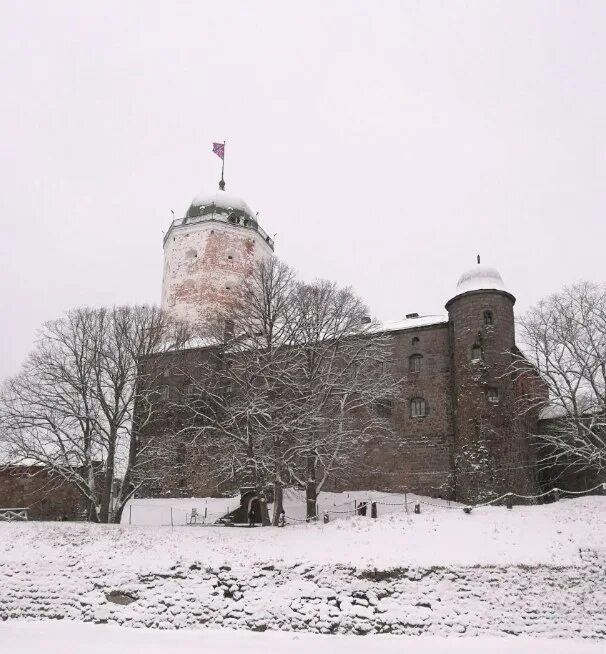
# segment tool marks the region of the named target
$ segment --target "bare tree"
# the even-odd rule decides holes
[[[387,409],[397,394],[399,384],[392,374],[393,343],[390,336],[380,332],[378,325],[368,318],[368,309],[350,288],[340,289],[332,282],[318,281],[310,284],[299,284],[294,300],[298,339],[299,359],[302,371],[298,377],[300,397],[299,412],[295,428],[298,455],[289,461],[290,474],[306,489],[307,516],[312,519],[317,513],[317,497],[330,477],[340,473],[352,476],[364,455],[366,442],[377,435],[391,436],[392,425],[386,418]]]
[[[174,436],[200,448],[211,448],[214,456],[215,475],[223,481],[228,480],[258,489],[261,498],[265,497],[263,490],[268,483],[273,484],[276,501],[280,504],[284,482],[281,454],[293,408],[287,390],[292,387],[293,364],[289,349],[293,342],[292,297],[295,276],[290,268],[276,259],[269,259],[258,264],[251,275],[241,282],[237,300],[231,308],[215,317],[205,331],[204,338],[210,345],[207,353],[193,369],[173,371],[185,379],[185,385],[189,390],[187,397],[180,397],[175,401],[177,413],[185,418]],[[262,500],[262,519],[267,520],[266,508]]]
[[[588,283],[581,283],[565,289],[541,302],[521,319],[521,332],[524,355],[517,356],[514,365],[521,378],[527,377],[528,361],[536,368],[548,390],[548,398],[542,384],[525,383],[521,400],[526,408],[541,408],[543,417],[552,417],[547,433],[536,434],[540,451],[539,462],[542,468],[556,470],[560,473],[590,471],[603,475],[606,463],[606,288]]]
[[[188,377],[189,397],[179,400],[178,414],[190,416],[178,432],[177,437],[186,437],[199,448],[209,447],[223,455],[214,460],[216,472],[232,480],[260,489],[269,484],[273,486],[275,522],[280,517],[283,486],[295,483],[306,487],[308,516],[316,517],[316,497],[330,476],[341,470],[351,473],[354,462],[362,456],[364,442],[373,435],[390,431],[389,423],[377,409],[377,404],[390,401],[397,388],[390,370],[391,338],[377,332],[377,325],[363,321],[367,309],[350,289],[340,289],[329,282],[297,283],[291,269],[274,259],[261,263],[243,284],[237,305],[216,319],[214,332],[207,334],[208,354],[192,371],[179,371]]]
[[[102,522],[119,521],[124,505],[136,490],[135,474],[142,465],[149,444],[141,444],[133,434],[133,410],[139,387],[139,360],[145,354],[181,344],[188,336],[184,327],[176,325],[156,308],[142,306],[107,309],[76,309],[57,320],[46,323],[41,330],[36,349],[31,353],[20,374],[5,384],[0,401],[0,415],[5,463],[33,462],[78,489],[87,502],[89,519]],[[148,395],[140,398],[139,422],[151,419],[156,403]],[[121,482],[114,498],[115,480],[121,476]]]

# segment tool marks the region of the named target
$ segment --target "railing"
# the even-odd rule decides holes
[[[25,508],[0,508],[0,521],[27,521],[28,519],[27,513],[29,509]]]
[[[274,248],[274,242],[264,230],[259,225],[255,220],[247,219],[246,225],[241,221],[236,223],[223,214],[217,212],[211,214],[189,218],[181,218],[173,220],[164,238],[164,243],[168,239],[173,229],[177,227],[196,224],[204,222],[221,222],[254,230],[264,239],[273,250]]]

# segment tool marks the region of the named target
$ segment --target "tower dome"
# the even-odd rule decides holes
[[[232,216],[242,218],[246,218],[252,222],[256,222],[255,215],[247,203],[239,196],[220,189],[207,193],[198,194],[192,201],[184,219],[184,223],[191,222],[200,217],[204,216],[210,218],[214,215],[226,217]]]
[[[457,283],[456,290],[456,295],[472,291],[483,290],[492,290],[507,291],[502,278],[499,272],[495,268],[478,264],[461,275]]]

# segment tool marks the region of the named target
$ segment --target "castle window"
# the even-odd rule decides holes
[[[194,385],[192,384],[186,384],[184,387],[183,392],[185,396],[190,397],[194,394]]]
[[[477,343],[476,343],[472,346],[471,351],[471,361],[478,361],[482,359],[482,350],[481,346]]]
[[[484,317],[484,324],[487,326],[493,325],[493,315],[492,311],[488,310],[486,310],[483,315]]]
[[[488,400],[493,403],[498,403],[499,401],[499,395],[498,388],[494,387],[489,387],[486,392]]]
[[[392,416],[393,403],[391,399],[387,398],[382,398],[376,402],[376,406],[377,414],[382,418],[388,418]]]
[[[416,417],[424,417],[426,414],[426,407],[425,402],[423,398],[413,398],[410,403],[411,417],[415,418]]]
[[[164,401],[168,400],[170,395],[170,389],[168,385],[164,385],[160,387],[159,391],[159,395],[161,400]]]
[[[412,338],[412,345],[414,346],[418,344],[420,340],[419,337],[416,336]]]
[[[422,355],[418,354],[415,354],[409,357],[409,371],[414,373],[418,373],[421,369],[421,365]]]

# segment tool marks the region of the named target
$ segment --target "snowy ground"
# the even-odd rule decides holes
[[[210,524],[239,506],[239,496],[224,498],[168,498],[136,499],[128,503],[122,515],[122,524],[153,526],[185,525],[190,522],[193,508],[197,510],[200,521]],[[320,492],[318,500],[318,514],[322,515],[327,511],[331,520],[341,519],[355,515],[356,502],[376,501],[381,515],[392,513],[412,512],[415,502],[420,502],[424,511],[430,512],[450,507],[463,506],[449,501],[408,494],[388,493],[375,491],[350,491],[338,493]],[[304,522],[306,514],[305,492],[292,489],[284,489],[284,507],[287,519],[291,523]],[[273,507],[269,504],[270,513]]]
[[[371,648],[374,654],[505,654],[598,654],[604,652],[604,642],[565,639],[559,640],[523,638],[501,638],[447,639],[431,637],[377,636],[362,638],[354,636],[330,636],[269,632],[261,634],[228,630],[219,630],[164,632],[77,623],[31,623],[17,622],[0,623],[0,640],[2,651],[8,654],[106,654],[110,652],[136,654],[189,654],[195,652],[210,654],[325,654],[366,654]]]
[[[83,523],[0,523],[0,621],[57,619],[165,629],[232,628],[342,634],[400,634],[408,636],[517,636],[606,639],[606,496],[584,497],[541,506],[485,507],[466,515],[460,507],[433,500],[422,504],[421,514],[407,513],[395,495],[379,500],[379,519],[338,513],[328,524],[295,522],[284,528],[231,528],[212,526],[184,526],[98,525]],[[332,498],[335,504],[351,498]]]
[[[285,528],[227,528],[211,526],[189,526],[161,527],[125,525],[120,527],[91,525],[78,523],[64,524],[40,523],[0,525],[0,553],[5,546],[4,557],[62,557],[74,548],[82,558],[96,560],[115,545],[119,546],[122,565],[137,568],[141,563],[140,551],[147,551],[146,564],[151,559],[161,566],[180,560],[203,560],[207,566],[243,560],[293,565],[306,561],[317,565],[340,564],[379,569],[405,566],[519,564],[575,565],[579,563],[584,550],[606,552],[606,497],[600,496],[562,500],[557,503],[539,506],[515,506],[512,511],[502,507],[484,507],[466,515],[460,508],[438,500],[424,500],[432,504],[421,504],[422,514],[406,513],[403,506],[391,506],[403,501],[403,496],[382,494],[378,520],[339,513],[329,524],[294,522]],[[350,511],[354,499],[341,495],[333,502],[348,502]],[[299,502],[287,511],[303,511]],[[346,504],[334,508],[339,511],[349,508]],[[326,507],[330,498],[321,498]]]

